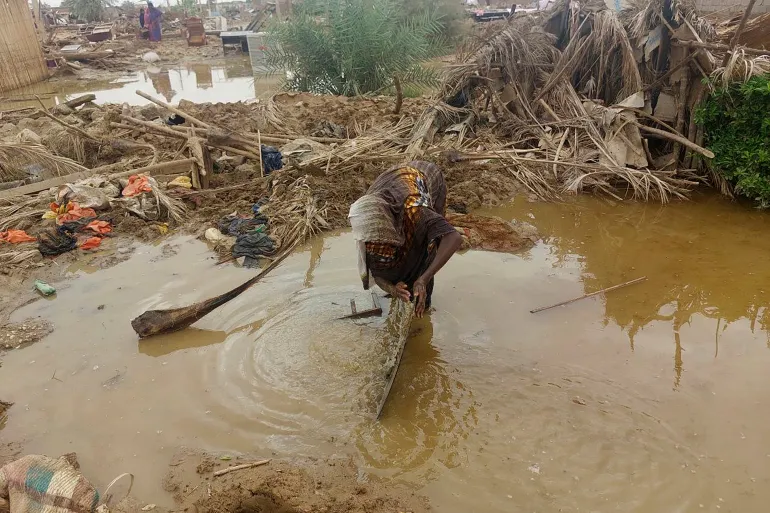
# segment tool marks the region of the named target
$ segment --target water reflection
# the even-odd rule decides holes
[[[360,427],[362,431],[357,438],[357,447],[367,464],[376,469],[398,469],[398,474],[426,468],[426,464],[434,458],[447,468],[455,468],[465,461],[464,451],[461,446],[478,422],[476,402],[471,391],[455,376],[455,372],[447,366],[433,342],[433,324],[429,317],[413,320],[411,330],[398,373],[379,422],[366,423]]]
[[[35,95],[39,95],[48,108],[61,103],[77,95],[91,93],[96,94],[96,103],[127,103],[131,105],[147,105],[149,101],[135,94],[137,89],[152,95],[161,95],[167,102],[174,103],[184,100],[201,103],[208,102],[234,102],[266,97],[278,90],[282,80],[279,76],[255,77],[248,58],[229,58],[223,66],[197,63],[171,68],[148,66],[113,80],[90,80],[64,79],[40,83],[15,91],[3,94],[4,99],[0,104],[0,109],[13,109],[38,106]]]
[[[707,195],[690,202],[667,205],[632,203],[622,205],[603,199],[580,197],[565,203],[519,203],[493,212],[506,218],[530,219],[545,237],[552,265],[559,268],[579,267],[585,291],[591,292],[642,276],[648,277],[646,282],[604,296],[604,324],[616,324],[626,333],[632,352],[640,332],[661,323],[668,326],[674,350],[675,387],[680,384],[687,344],[703,343],[702,337],[686,337],[687,328],[699,317],[713,322],[714,357],[718,357],[720,336],[734,323],[746,323],[752,333],[763,332],[770,348],[770,284],[770,266],[762,264],[770,249],[770,241],[766,236],[770,227],[770,218],[765,214],[711,195]]]

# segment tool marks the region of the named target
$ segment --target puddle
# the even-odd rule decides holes
[[[144,105],[152,103],[137,95],[135,91],[139,90],[176,105],[183,99],[198,103],[236,102],[268,97],[281,87],[281,75],[255,75],[248,57],[229,57],[223,65],[197,64],[187,64],[180,67],[166,68],[143,65],[143,69],[115,79],[103,81],[65,79],[41,83],[3,95],[4,100],[0,100],[0,109],[14,109],[39,105],[33,95],[38,95],[48,107],[62,103],[75,96],[91,93],[96,94],[96,104],[110,103],[136,105]]]
[[[348,233],[319,239],[285,261],[268,279],[197,323],[196,329],[139,342],[128,321],[145,309],[184,305],[224,292],[252,275],[252,271],[217,265],[204,244],[188,237],[170,240],[176,251],[140,245],[129,260],[112,268],[91,273],[81,271],[50,301],[38,301],[15,312],[12,321],[39,315],[55,324],[56,332],[37,344],[5,354],[0,380],[3,399],[16,402],[1,433],[4,441],[22,441],[26,452],[77,452],[84,472],[102,487],[122,471],[137,474],[136,496],[162,504],[161,480],[173,451],[181,445],[224,451],[245,451],[277,457],[352,455],[365,470],[411,483],[441,512],[578,511],[736,511],[762,511],[770,498],[769,421],[767,292],[770,216],[711,197],[665,207],[636,204],[618,205],[582,196],[566,204],[517,203],[494,214],[530,220],[546,238],[521,257],[473,251],[454,257],[438,275],[431,318],[415,322],[382,422],[372,421],[388,339],[385,319],[334,321],[347,310],[350,297],[365,305],[367,296],[358,283],[352,238]],[[632,279],[647,275],[647,282],[534,315],[528,310]]]

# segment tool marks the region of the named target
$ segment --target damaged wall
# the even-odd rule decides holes
[[[41,81],[48,78],[48,71],[33,23],[32,14],[26,0],[0,0],[0,71],[0,92],[7,91]]]

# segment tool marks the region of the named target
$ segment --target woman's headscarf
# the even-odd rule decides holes
[[[386,200],[374,194],[368,194],[363,196],[351,205],[349,213],[349,219],[357,245],[358,255],[358,269],[364,289],[368,290],[370,283],[370,273],[366,261],[366,242],[373,242],[401,246],[404,242],[403,227],[397,226],[391,207]]]

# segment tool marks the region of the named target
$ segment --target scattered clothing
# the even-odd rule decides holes
[[[235,214],[231,214],[223,217],[218,224],[218,228],[223,234],[228,235],[237,236],[256,231],[264,231],[266,220],[263,216],[256,218],[247,218],[239,217]]]
[[[0,241],[16,244],[26,242],[33,242],[37,239],[29,235],[23,230],[9,230],[4,232],[0,232]]]
[[[93,236],[85,240],[79,247],[83,250],[87,250],[94,249],[100,246],[101,242],[102,242],[102,238],[97,236]]]
[[[444,217],[446,206],[446,185],[441,170],[434,164],[416,160],[390,169],[379,176],[364,195],[351,206],[349,218],[358,247],[358,263],[360,276],[365,290],[370,286],[370,276],[378,277],[394,284],[402,281],[411,289],[415,280],[421,276],[433,260],[441,237],[457,231]],[[428,306],[430,301],[433,285],[433,279],[426,288]]]
[[[56,231],[44,232],[38,236],[38,249],[43,256],[56,256],[65,253],[74,249],[77,247],[77,238],[69,233],[66,232],[60,233]]]
[[[73,453],[56,459],[40,455],[27,455],[0,468],[0,496],[8,499],[11,513],[37,512],[42,513],[68,513],[96,511],[100,503],[100,495],[96,488],[80,473],[75,455]]]
[[[62,225],[69,222],[79,220],[85,218],[95,218],[96,214],[95,210],[91,208],[82,208],[76,203],[71,202],[61,206],[55,203],[50,204],[52,211],[57,212],[56,221],[56,225]]]
[[[126,197],[130,197],[138,195],[144,192],[152,192],[152,187],[149,181],[149,177],[145,175],[133,175],[129,178],[128,183],[122,192],[122,196]]]
[[[261,256],[269,256],[275,253],[275,243],[269,236],[264,233],[255,231],[238,236],[231,250],[234,257],[246,257],[244,264],[247,268],[255,266],[257,258]]]
[[[283,167],[282,156],[281,152],[276,148],[271,146],[261,145],[261,151],[262,161],[264,169],[266,175]]]
[[[106,234],[112,231],[110,223],[108,221],[100,220],[94,220],[87,224],[85,227],[86,230],[91,230],[100,235]]]
[[[167,188],[178,187],[187,189],[191,189],[192,185],[190,177],[186,176],[179,176],[166,184]]]
[[[52,286],[41,280],[35,280],[34,285],[35,289],[39,291],[43,296],[49,296],[55,293],[56,289]]]

